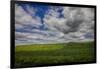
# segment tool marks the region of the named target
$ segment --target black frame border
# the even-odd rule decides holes
[[[95,43],[94,41],[95,49],[94,47],[95,51],[95,56],[94,54],[95,58],[95,61],[91,62],[86,62],[82,63],[84,62],[78,63],[71,63],[65,64],[67,63],[63,64],[59,64],[61,63],[58,64],[56,64],[41,66],[33,66],[27,67],[25,68],[36,67],[42,67],[55,66],[60,66],[64,65],[62,66],[69,65],[74,65],[87,64],[92,64],[97,62],[97,53],[96,55],[97,51],[96,53],[97,49],[96,51],[97,45],[97,28],[96,30],[97,24],[96,25],[97,21],[97,17],[96,19],[97,15],[97,11],[95,10],[97,10],[97,6],[95,5],[88,5],[74,4],[69,4],[65,3],[67,4],[63,3],[57,3],[47,2],[43,2],[29,1],[19,1],[11,0],[10,3],[10,68],[13,69],[15,68],[15,3],[24,3],[22,4],[28,3],[33,4],[33,3],[46,5],[59,6],[65,6],[76,7],[89,8],[94,8],[95,12],[94,10],[95,16],[94,15],[95,21],[94,28],[94,32],[95,36],[94,34],[94,39]]]

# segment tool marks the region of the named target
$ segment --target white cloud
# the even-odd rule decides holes
[[[32,40],[56,40],[61,37],[63,36],[63,34],[58,32],[47,31],[33,30],[32,29],[31,33],[29,32],[15,32],[15,39],[18,40],[25,40],[23,41],[27,40],[25,41]],[[32,31],[33,31],[34,32],[32,32]]]
[[[29,8],[29,6],[27,6],[27,10],[30,12],[26,12],[22,7],[22,6],[16,4],[15,7],[15,22],[16,26],[15,24],[16,29],[20,27],[21,28],[23,28],[27,26],[34,26],[38,28],[38,27],[42,25],[41,22],[41,20],[38,16],[32,17],[32,15],[29,15],[33,13],[35,16],[35,11],[34,10]],[[29,11],[29,9],[30,9],[30,10]]]
[[[57,42],[70,42],[75,41],[73,42],[82,41],[89,41],[95,39],[93,38],[94,36],[94,9],[88,8],[71,7],[65,7],[55,8],[55,7],[48,10],[44,16],[43,20],[44,26],[48,28],[47,30],[42,30],[38,28],[42,25],[41,18],[35,15],[36,11],[39,11],[34,8],[30,6],[26,5],[27,13],[22,7],[22,6],[16,4],[15,7],[15,25],[16,29],[24,30],[28,32],[18,32],[16,31],[15,33],[16,43],[40,43]],[[35,27],[38,29],[33,29],[30,27]],[[59,9],[63,11],[62,12],[58,12]],[[63,17],[60,17],[60,15],[63,15]],[[87,38],[88,37],[90,38]]]
[[[94,17],[94,9],[90,8],[86,8],[72,7],[63,7],[63,11],[60,13],[59,14],[63,14],[65,16],[60,18],[59,19],[58,15],[56,16],[58,17],[54,17],[54,15],[46,14],[44,19],[44,23],[48,26],[50,30],[53,30],[58,31],[64,34],[64,38],[62,39],[65,39],[67,42],[67,38],[70,42],[70,40],[72,41],[87,40],[85,39],[90,40],[84,36],[86,34],[92,31],[91,35],[92,34],[94,34],[94,28],[91,27],[94,27],[94,19],[93,21]],[[56,14],[56,13],[58,14],[58,12],[57,11],[53,13],[52,11],[52,14]]]

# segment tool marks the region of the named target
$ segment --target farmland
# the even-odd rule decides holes
[[[15,67],[22,67],[37,66],[51,65],[56,64],[64,64],[79,63],[94,62],[95,60],[95,49],[94,42],[83,42],[77,43],[72,42],[68,43],[64,43],[48,44],[36,44],[24,45],[20,45],[15,47]]]

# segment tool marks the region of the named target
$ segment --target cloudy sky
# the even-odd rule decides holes
[[[75,7],[53,6],[50,5],[46,6],[42,4],[41,5],[33,4],[15,4],[15,43],[18,44],[22,44],[27,43],[25,44],[32,43],[51,43],[68,42],[72,42],[89,41],[94,40],[94,12],[94,8],[89,8]]]

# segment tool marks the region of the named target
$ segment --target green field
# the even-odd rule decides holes
[[[50,44],[38,44],[24,45],[16,46],[15,49],[15,67],[25,67],[43,65],[43,66],[46,65],[59,64],[63,64],[78,63],[93,62],[95,61],[95,49],[94,42],[88,42],[74,43],[70,42],[72,43],[66,43]]]

